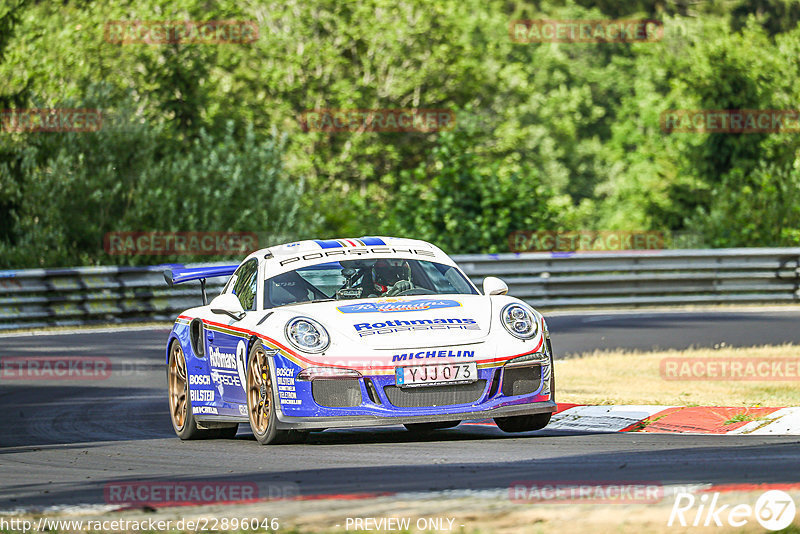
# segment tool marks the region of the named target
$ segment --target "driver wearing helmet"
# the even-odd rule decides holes
[[[414,288],[411,278],[411,268],[407,261],[400,259],[378,259],[372,267],[372,278],[377,296],[394,296],[406,291]]]

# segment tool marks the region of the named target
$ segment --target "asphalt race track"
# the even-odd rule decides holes
[[[103,356],[112,360],[112,375],[104,380],[22,382],[0,378],[0,510],[36,509],[65,504],[104,504],[104,489],[110,483],[148,481],[256,482],[261,496],[333,494],[507,488],[511,482],[528,480],[659,481],[664,484],[796,482],[800,466],[799,437],[613,434],[543,431],[510,436],[491,426],[464,425],[419,439],[399,427],[317,433],[305,445],[259,446],[243,427],[234,440],[180,442],[172,431],[167,410],[164,345],[167,329],[151,329],[0,337],[0,356]],[[696,346],[800,343],[800,311],[693,312],[557,315],[549,319],[555,350],[561,355],[602,348],[651,349]]]

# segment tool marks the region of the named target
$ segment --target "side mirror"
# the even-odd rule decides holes
[[[244,318],[245,312],[241,305],[238,298],[232,294],[228,293],[226,294],[222,294],[214,298],[209,305],[211,313],[220,314],[225,314],[238,321]]]
[[[506,283],[499,278],[490,276],[485,278],[483,282],[483,289],[484,295],[490,296],[491,295],[505,295],[508,291],[508,287]]]

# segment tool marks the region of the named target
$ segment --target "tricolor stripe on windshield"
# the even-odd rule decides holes
[[[366,237],[359,239],[343,239],[321,240],[314,240],[322,249],[341,248],[364,246],[381,246],[386,244],[382,239],[371,237]]]

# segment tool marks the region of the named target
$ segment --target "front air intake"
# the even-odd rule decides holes
[[[480,399],[486,388],[486,380],[479,380],[473,383],[457,385],[429,386],[410,388],[401,388],[393,385],[384,387],[384,391],[390,403],[396,407],[405,408],[430,407],[475,403]]]
[[[321,406],[334,408],[353,407],[359,406],[362,402],[362,396],[360,383],[358,379],[316,379],[311,382],[312,388],[312,393],[315,403]]]
[[[505,368],[503,373],[502,384],[502,394],[505,396],[512,396],[529,394],[539,390],[541,379],[541,365],[529,365],[531,366]]]

